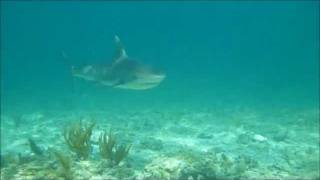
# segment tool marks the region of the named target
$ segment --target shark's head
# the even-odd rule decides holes
[[[155,70],[151,68],[141,67],[143,68],[136,69],[136,70],[132,72],[132,78],[127,81],[122,82],[115,86],[113,87],[118,88],[127,89],[142,90],[149,89],[153,88],[157,86],[166,78],[166,74],[162,72]]]

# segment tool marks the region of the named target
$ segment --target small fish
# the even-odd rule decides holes
[[[37,145],[33,139],[29,138],[28,137],[29,147],[30,145],[30,150],[35,154],[40,156],[43,155],[43,152],[41,148]]]
[[[152,67],[132,59],[128,57],[126,52],[118,36],[115,36],[116,51],[113,60],[111,64],[93,65],[88,65],[81,67],[76,67],[72,66],[72,76],[80,78],[89,81],[95,82],[102,85],[107,86],[114,88],[141,90],[149,89],[153,88],[157,86],[165,79],[166,75],[162,72],[156,70]]]

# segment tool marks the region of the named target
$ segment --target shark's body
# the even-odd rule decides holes
[[[143,64],[128,57],[125,50],[122,45],[118,36],[115,36],[116,49],[116,53],[114,58],[111,64],[95,65],[87,65],[83,67],[78,68],[72,67],[72,72],[73,76],[98,83],[102,85],[109,86],[115,88],[129,89],[140,90],[149,89],[158,86],[162,81],[165,77],[165,74],[155,70],[151,67]]]

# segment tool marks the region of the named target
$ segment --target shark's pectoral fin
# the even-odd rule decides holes
[[[116,48],[112,64],[113,66],[124,60],[128,58],[127,54],[121,42],[119,37],[116,35],[114,38],[115,43],[116,47]]]
[[[132,83],[135,79],[136,81],[137,77],[132,75],[130,76],[126,76],[118,79],[114,81],[113,82],[111,86],[114,87],[123,86],[127,86],[125,85]]]

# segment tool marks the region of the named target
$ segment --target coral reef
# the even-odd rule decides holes
[[[114,161],[115,165],[118,165],[128,154],[130,150],[132,145],[130,144],[128,145],[120,145],[116,146],[115,150],[114,151],[114,157],[112,158]]]
[[[101,157],[107,159],[112,159],[114,146],[116,145],[116,143],[115,138],[110,129],[108,135],[106,132],[102,133],[101,134],[99,138],[99,148]]]
[[[88,159],[91,148],[91,145],[90,138],[92,134],[93,127],[95,126],[95,123],[93,122],[86,126],[82,126],[82,122],[80,121],[81,122],[74,123],[69,126],[65,128],[63,135],[64,135],[64,139],[70,150],[78,155],[78,157],[82,158],[83,159]]]
[[[99,148],[101,157],[111,160],[115,165],[118,165],[128,154],[131,148],[131,144],[127,145],[122,145],[124,144],[119,145],[117,144],[116,139],[114,135],[111,130],[110,130],[108,134],[106,132],[102,133],[101,134],[99,138]]]

